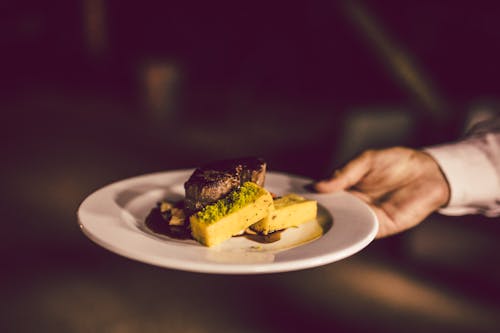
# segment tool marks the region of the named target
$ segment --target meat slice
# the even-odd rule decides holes
[[[205,170],[198,168],[195,171],[184,185],[185,189],[185,208],[190,213],[199,210],[209,204],[213,203],[228,193],[234,188],[240,185],[240,181],[236,175],[227,172],[223,172],[215,170]]]
[[[185,203],[187,212],[190,213],[200,210],[207,205],[215,202],[225,196],[233,189],[239,186],[246,181],[250,181],[262,186],[264,185],[266,168],[266,164],[264,160],[260,158],[250,157],[245,158],[219,161],[208,164],[196,169],[184,185],[185,191]]]

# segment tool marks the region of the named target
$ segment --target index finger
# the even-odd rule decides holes
[[[346,164],[342,169],[338,170],[329,178],[316,183],[314,186],[318,192],[328,192],[344,190],[348,189],[355,185],[370,171],[374,152],[369,150],[368,150]]]

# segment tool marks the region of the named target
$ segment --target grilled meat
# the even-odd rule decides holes
[[[261,186],[264,186],[266,167],[264,159],[250,157],[241,159],[225,160],[219,161],[208,164],[196,169],[188,180],[184,185],[185,189],[185,205],[188,213],[192,213],[201,209],[205,206],[215,202],[226,195],[233,189],[248,181],[254,182]]]
[[[196,169],[189,179],[184,185],[185,189],[185,207],[189,213],[199,210],[205,206],[214,202],[221,198],[228,193],[234,188],[240,185],[239,179],[234,174],[213,170],[208,170]]]

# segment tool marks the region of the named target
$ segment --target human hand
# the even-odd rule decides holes
[[[435,160],[428,154],[420,151],[401,147],[396,147],[380,150],[367,150],[334,173],[331,178],[323,180],[313,185],[318,192],[329,192],[346,190],[363,200],[373,209],[379,221],[379,230],[376,238],[388,236],[411,228],[423,221],[427,216],[447,203],[450,196],[450,189],[445,177]]]

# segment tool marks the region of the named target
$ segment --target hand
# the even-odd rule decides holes
[[[321,181],[313,185],[318,192],[327,192],[347,190],[367,203],[374,211],[379,221],[379,230],[376,238],[383,237],[397,233],[413,227],[421,222],[430,214],[446,204],[450,196],[450,189],[445,177],[435,160],[429,155],[423,152],[407,148],[397,147],[381,150],[367,150],[340,170],[336,171],[332,177]]]

